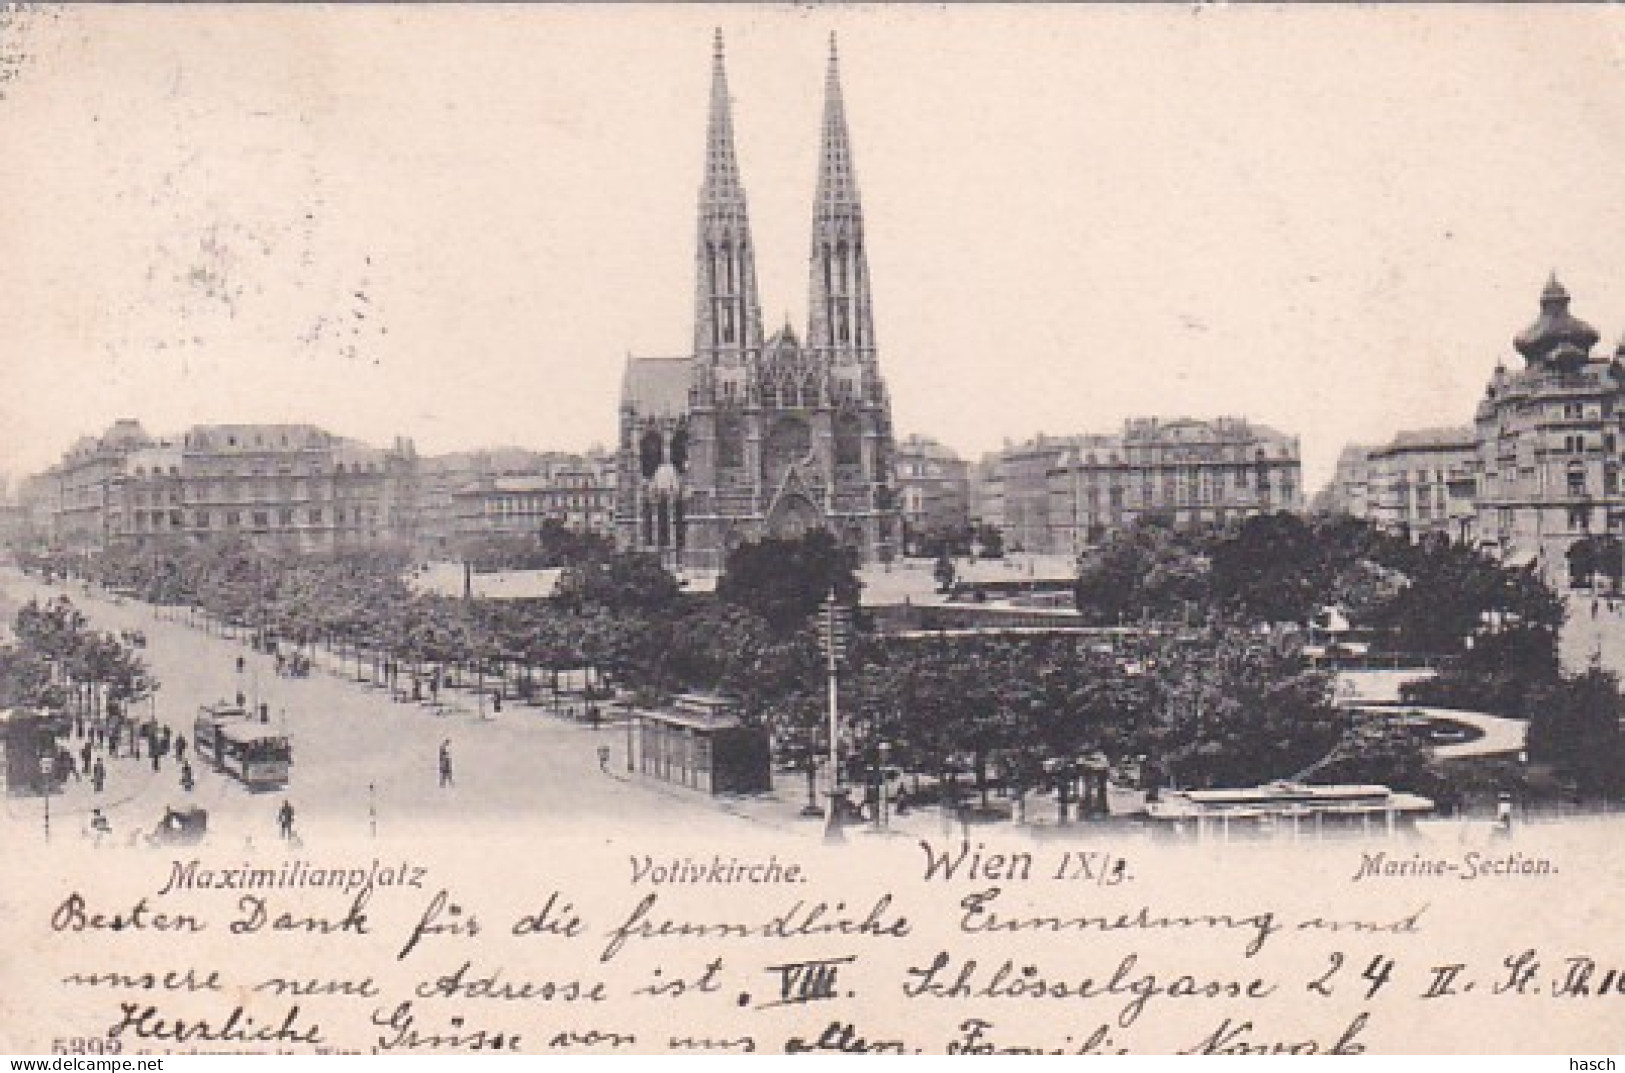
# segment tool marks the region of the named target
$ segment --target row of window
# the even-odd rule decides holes
[[[1110,529],[1122,528],[1133,523],[1139,515],[1133,511],[1114,510],[1105,513],[1085,514],[1076,519],[1072,527],[1086,530],[1088,543],[1099,543]],[[1255,509],[1240,507],[1219,507],[1211,510],[1189,509],[1168,512],[1168,516],[1178,525],[1206,522],[1222,525],[1229,520],[1254,516],[1259,512]],[[1067,526],[1058,526],[1063,532]]]
[[[281,528],[294,528],[302,518],[303,524],[317,526],[325,524],[326,511],[319,509],[311,509],[301,512],[289,508],[275,511],[225,511],[219,516],[224,528],[239,528],[246,524],[256,529]],[[181,510],[166,511],[136,511],[132,516],[134,527],[139,530],[181,529],[185,527],[185,516]],[[376,510],[339,510],[334,512],[334,523],[338,526],[376,524],[379,516]],[[204,530],[214,527],[214,515],[206,510],[193,513],[192,528]]]
[[[1296,455],[1289,447],[1281,446],[1273,452],[1262,447],[1235,446],[1222,448],[1160,447],[1127,448],[1121,453],[1099,454],[1095,452],[1084,453],[1076,464],[1083,466],[1118,465],[1160,467],[1175,465],[1232,465],[1269,462],[1292,462],[1297,460]]]
[[[1487,475],[1489,485],[1504,494],[1525,490],[1533,486],[1535,491],[1544,492],[1547,488],[1546,471],[1531,467],[1513,472],[1493,471]],[[1589,482],[1586,467],[1580,462],[1571,462],[1565,470],[1563,488],[1568,496],[1577,496],[1586,494]],[[1602,484],[1603,494],[1612,496],[1619,493],[1621,485],[1619,467],[1611,462],[1602,470]]]
[[[322,499],[327,497],[328,489],[324,484],[285,480],[276,483],[228,480],[219,482],[198,482],[179,490],[155,491],[133,491],[129,500],[136,505],[155,505],[163,503],[202,502],[218,499],[248,501],[303,499],[307,498]],[[382,493],[381,485],[369,484],[363,486],[335,485],[332,489],[332,496],[339,499],[358,498],[377,499]]]
[[[215,467],[203,465],[191,466],[185,477],[192,478],[206,474],[218,476],[266,477],[276,475],[291,475],[296,471],[292,465],[282,463],[274,471],[264,466],[256,466],[240,470],[230,466]],[[357,476],[374,475],[383,472],[383,467],[374,462],[361,462],[345,463],[339,462],[330,467],[332,474],[339,476]],[[133,476],[138,479],[157,478],[181,478],[183,474],[178,466],[161,467],[155,466],[150,468],[139,465],[133,469]],[[312,476],[322,476],[328,469],[320,462],[311,462],[305,470]]]
[[[606,506],[614,500],[611,492],[603,491],[596,494],[557,494],[516,497],[505,497],[486,501],[484,505],[486,514],[512,515],[545,513],[561,509],[582,509]]]
[[[276,444],[270,444],[263,433],[256,432],[249,436],[243,436],[240,443],[237,433],[227,433],[222,437],[218,434],[213,435],[200,433],[185,435],[184,444],[189,448],[205,449],[214,446],[219,438],[223,438],[228,447],[248,446],[261,447],[272,446],[291,447],[290,440],[286,432],[277,433]],[[306,447],[321,447],[326,445],[327,437],[321,432],[309,432],[306,438]]]
[[[536,529],[541,521],[553,520],[573,528],[607,530],[613,523],[613,513],[606,510],[594,512],[560,512],[555,514],[493,518],[487,519],[484,526],[462,524],[458,527],[467,531],[523,532]]]
[[[1096,508],[1104,498],[1112,507],[1122,507],[1131,497],[1141,506],[1207,505],[1225,500],[1224,489],[1204,483],[1194,489],[1189,487],[1162,487],[1146,485],[1137,489],[1138,495],[1131,495],[1137,490],[1114,486],[1108,489],[1089,487],[1084,492],[1083,499],[1090,509]],[[1271,493],[1271,485],[1266,481],[1257,486],[1256,495],[1247,498],[1267,499]],[[1283,501],[1290,501],[1293,495],[1293,485],[1282,481],[1279,491]]]

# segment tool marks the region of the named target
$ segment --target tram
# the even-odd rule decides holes
[[[257,722],[239,705],[218,704],[202,706],[194,727],[194,742],[198,755],[209,762],[218,771],[232,776],[252,790],[266,790],[284,787],[288,782],[292,764],[291,746],[285,735],[271,727]]]

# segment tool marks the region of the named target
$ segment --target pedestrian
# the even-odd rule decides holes
[[[236,672],[241,675],[245,669],[245,658],[241,655],[236,656]]]
[[[150,754],[152,771],[156,774],[160,771],[160,755],[156,749],[151,749]]]
[[[449,739],[445,739],[440,745],[438,762],[439,772],[439,784],[442,788],[454,785],[453,776],[453,765]]]
[[[103,840],[111,835],[111,825],[100,808],[94,808],[89,824],[90,832],[96,846],[100,846]]]
[[[187,749],[187,740],[183,734],[177,734],[175,741],[175,752],[177,760],[184,762]]]
[[[246,697],[243,691],[237,690],[235,697],[236,707],[240,709],[244,707],[246,701]]]
[[[180,761],[180,783],[182,790],[189,793],[195,788],[195,781],[192,767],[188,762]]]
[[[92,746],[88,739],[83,745],[80,751],[81,768],[85,771],[89,771],[91,767],[91,762]]]
[[[92,788],[95,793],[100,794],[103,790],[105,784],[106,772],[104,763],[102,759],[98,757],[95,762],[92,772]]]
[[[278,811],[277,817],[280,837],[286,840],[292,840],[294,836],[294,825],[295,815],[293,807],[289,801],[285,799]]]
[[[597,749],[597,754],[601,772],[605,773],[609,773],[609,764],[611,752],[609,745],[600,745]]]

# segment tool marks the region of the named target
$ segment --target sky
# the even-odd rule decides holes
[[[1539,289],[1554,268],[1609,349],[1625,334],[1625,12],[1613,7],[1229,7],[386,6],[68,7],[0,19],[0,441],[0,474],[43,470],[77,437],[131,416],[159,435],[209,421],[308,421],[379,445],[405,434],[427,453],[494,445],[571,449],[615,442],[620,377],[627,355],[679,355],[692,338],[695,207],[703,160],[713,28],[722,28],[768,331],[787,317],[804,332],[811,214],[827,36],[836,31],[868,241],[878,343],[898,434],[925,433],[971,456],[1038,433],[1113,432],[1127,417],[1241,415],[1301,436],[1306,484],[1321,485],[1344,443],[1380,441],[1405,428],[1467,423],[1497,361],[1519,364],[1509,340],[1536,315]]]

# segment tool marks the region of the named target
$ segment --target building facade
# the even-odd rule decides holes
[[[119,419],[100,437],[85,436],[78,439],[44,478],[50,489],[46,496],[52,513],[48,531],[50,545],[69,551],[92,551],[106,548],[121,535],[126,510],[113,491],[122,479],[128,455],[157,443],[135,419]]]
[[[1218,525],[1253,514],[1303,510],[1299,439],[1238,418],[1208,420],[1141,418],[1128,420],[1120,436],[1090,437],[1066,450],[1049,470],[1050,499],[1048,513],[1050,552],[1076,552],[1100,542],[1107,534],[1151,515],[1166,517],[1178,526]]]
[[[1368,518],[1370,511],[1370,456],[1374,448],[1368,445],[1352,444],[1342,448],[1335,464],[1333,475],[1329,482],[1317,495],[1312,505],[1314,511],[1327,514],[1341,514],[1356,518]]]
[[[1554,276],[1541,292],[1539,317],[1513,340],[1524,367],[1514,370],[1498,365],[1476,410],[1475,425],[1479,476],[1476,533],[1480,545],[1513,565],[1534,563],[1547,580],[1560,583],[1567,577],[1567,552],[1576,541],[1588,536],[1625,535],[1625,493],[1621,490],[1622,435],[1625,431],[1625,343],[1613,353],[1594,353],[1600,333],[1570,313],[1570,295]]]
[[[67,551],[91,551],[240,536],[267,547],[312,551],[415,540],[417,529],[416,456],[410,441],[398,439],[393,447],[383,450],[340,438],[309,425],[199,425],[177,438],[159,439],[148,435],[135,420],[120,420],[100,438],[84,437],[53,468],[30,483],[49,507],[48,544]]]
[[[547,455],[526,471],[497,474],[483,472],[452,492],[455,539],[460,542],[485,536],[522,536],[536,533],[546,522],[555,522],[576,530],[615,537],[616,463],[614,456],[591,452],[583,456]]]
[[[682,357],[629,359],[621,397],[616,529],[622,546],[659,553],[670,564],[719,567],[729,549],[746,540],[826,529],[869,561],[890,559],[899,549],[900,521],[893,480],[894,457],[889,400],[878,364],[864,223],[833,42],[828,63],[810,251],[809,321],[804,342],[788,324],[767,339],[757,289],[747,201],[735,156],[729,93],[720,33],[715,43],[705,167],[699,199],[693,349]]]
[[[896,481],[905,532],[909,536],[934,531],[962,530],[969,522],[970,468],[968,463],[938,441],[918,435],[910,435],[896,443]]]
[[[1402,432],[1390,442],[1368,452],[1365,516],[1382,529],[1418,539],[1431,534],[1443,534],[1455,542],[1472,543],[1477,509],[1477,446],[1474,428],[1445,428]]]
[[[1105,444],[1110,438],[1095,436],[1054,436],[1041,433],[1018,445],[1007,441],[1003,448],[985,455],[973,470],[973,519],[1000,530],[1006,550],[1044,553],[1056,550],[1051,520],[1051,470],[1071,448],[1098,441]]]

